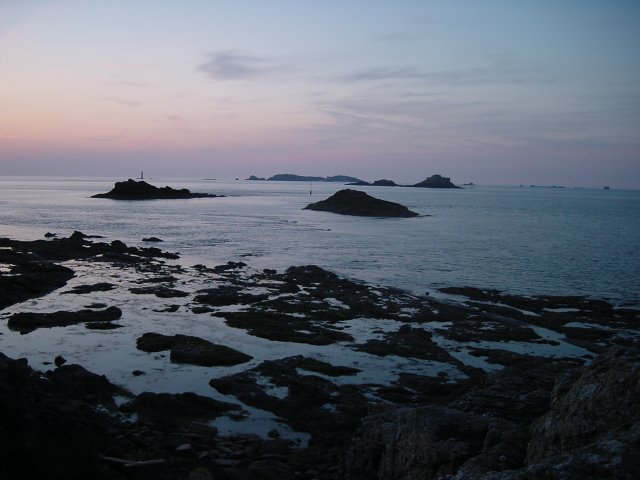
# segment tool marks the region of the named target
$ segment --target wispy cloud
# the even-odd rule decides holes
[[[268,58],[251,55],[242,54],[232,50],[226,50],[207,54],[208,59],[203,63],[197,67],[197,70],[205,74],[215,80],[232,80],[249,79],[266,76],[285,69],[286,66]]]
[[[501,84],[521,82],[529,82],[540,83],[553,81],[552,77],[541,70],[522,65],[508,59],[500,58],[493,58],[485,65],[445,71],[427,71],[414,66],[398,67],[387,67],[383,66],[363,69],[335,77],[334,80],[342,82],[368,82],[398,80],[422,80],[451,85],[492,84]]]
[[[137,107],[142,105],[142,103],[138,101],[127,99],[116,97],[105,97],[101,100],[114,103],[130,107]]]

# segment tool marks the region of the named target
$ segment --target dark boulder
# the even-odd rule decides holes
[[[404,206],[396,203],[375,198],[370,196],[364,192],[348,189],[343,189],[325,200],[310,204],[304,209],[320,211],[326,211],[339,214],[360,216],[383,217],[401,217],[406,218],[420,215],[411,211]]]
[[[252,357],[229,347],[212,343],[199,337],[180,335],[168,336],[151,332],[149,332],[138,338],[136,343],[138,349],[148,352],[155,352],[169,350],[171,351],[170,358],[173,363],[184,363],[205,366],[228,366],[248,362]]]
[[[179,189],[174,189],[168,186],[162,187],[157,187],[142,181],[137,182],[129,178],[127,181],[120,182],[116,182],[114,187],[110,192],[93,195],[92,198],[106,198],[118,200],[139,200],[162,199],[179,199],[200,198],[219,197],[222,195],[216,195],[204,193],[191,193],[187,188]]]

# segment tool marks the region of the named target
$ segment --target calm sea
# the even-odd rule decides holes
[[[401,203],[425,216],[409,219],[360,218],[303,210],[308,203],[326,198],[345,185],[326,183],[237,181],[161,178],[148,180],[158,186],[186,187],[193,191],[223,194],[225,198],[131,202],[89,198],[94,194],[110,190],[116,178],[0,177],[0,235],[23,240],[40,238],[48,231],[68,236],[74,229],[140,246],[142,237],[155,236],[163,239],[162,249],[181,253],[183,265],[202,263],[209,265],[241,260],[255,268],[283,269],[291,265],[313,263],[351,277],[422,293],[446,286],[469,285],[484,288],[493,288],[519,294],[568,294],[610,299],[619,304],[640,305],[640,191],[586,189],[477,186],[460,190],[377,187],[356,187],[380,198]]]

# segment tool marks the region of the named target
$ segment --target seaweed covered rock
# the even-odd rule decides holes
[[[345,215],[380,217],[399,217],[406,218],[419,216],[419,214],[411,211],[406,207],[397,203],[379,199],[371,196],[364,192],[350,189],[345,189],[339,191],[325,200],[310,204],[304,209],[330,212]]]

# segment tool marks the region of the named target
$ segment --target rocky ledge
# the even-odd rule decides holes
[[[165,370],[165,360],[200,370],[212,394],[143,392],[136,397],[58,356],[53,361],[58,368],[43,374],[30,370],[25,360],[12,360],[0,355],[0,478],[211,479],[411,479],[506,480],[593,478],[635,478],[640,438],[638,311],[587,298],[563,296],[526,297],[469,287],[441,289],[448,301],[348,279],[313,265],[255,271],[241,261],[210,268],[200,264],[185,268],[159,260],[175,254],[126,246],[123,242],[93,243],[78,231],[69,238],[24,242],[1,239],[0,299],[8,306],[62,287],[72,275],[82,276],[81,264],[91,267],[86,286],[77,281],[53,302],[56,311],[46,312],[34,301],[18,306],[14,315],[2,314],[25,333],[35,328],[78,329],[68,324],[80,322],[91,328],[111,326],[117,318],[121,328],[157,368],[131,371],[132,376],[152,375],[152,370]],[[268,411],[297,431],[310,435],[306,449],[279,437],[284,430],[273,429],[266,440],[249,434],[222,438],[208,422],[218,416],[233,420],[249,417],[255,409]],[[119,278],[126,271],[135,284],[150,284],[132,291],[157,314],[153,330],[142,335],[136,318],[123,303],[122,310],[96,302],[129,291],[117,281],[96,283],[95,271],[110,270]],[[174,310],[199,314],[202,338],[161,330],[176,321]],[[287,346],[285,352],[267,355],[251,348],[250,336]],[[231,328],[243,332],[245,341],[219,345]],[[72,305],[85,304],[84,310],[62,312],[59,305],[68,301]],[[66,270],[58,272],[52,267],[66,260]],[[103,342],[111,332],[99,332]]]
[[[345,189],[339,191],[325,200],[310,204],[304,209],[330,212],[345,215],[380,217],[399,217],[406,218],[419,216],[419,214],[409,210],[408,208],[400,204],[375,198],[363,192],[350,189]]]
[[[181,189],[174,189],[168,186],[162,187],[157,187],[143,181],[137,182],[131,178],[126,181],[120,182],[116,182],[114,187],[110,192],[93,195],[92,198],[106,198],[118,200],[141,200],[164,199],[179,199],[204,198],[223,197],[223,195],[218,195],[203,193],[193,193],[189,190],[185,188]]]

